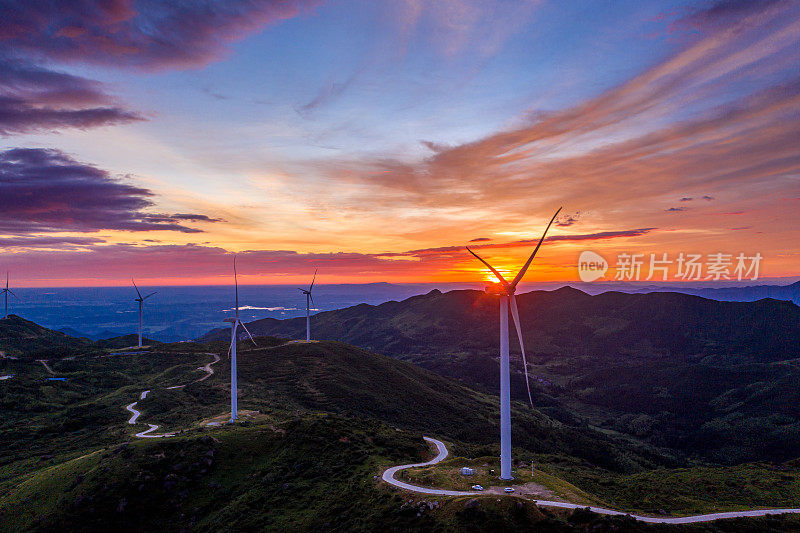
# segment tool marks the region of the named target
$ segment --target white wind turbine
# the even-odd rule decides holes
[[[9,293],[19,300],[15,293],[9,288],[9,275],[7,270],[7,276],[6,285],[4,289],[2,289],[5,299],[5,310],[4,319],[8,319],[8,295]]]
[[[306,295],[307,305],[307,321],[306,342],[310,342],[310,304],[313,304],[313,298],[311,293],[317,272],[315,268],[315,272],[308,290],[300,288],[297,289]]]
[[[511,425],[510,402],[509,334],[508,315],[509,304],[518,336],[524,365],[526,384],[529,400],[532,405],[523,340],[515,294],[516,287],[523,277],[540,247],[549,228],[562,208],[559,208],[549,223],[536,247],[522,268],[511,282],[507,282],[499,272],[467,247],[469,252],[490,269],[500,282],[495,286],[486,289],[500,296],[500,376],[501,428],[501,479],[508,480],[513,479],[511,472]]]
[[[138,333],[138,347],[141,348],[142,346],[142,326],[143,304],[144,300],[154,295],[158,291],[155,291],[143,297],[140,292],[133,279],[132,280],[133,285],[135,288],[138,296],[135,300],[138,304],[138,318],[139,322]]]
[[[231,362],[231,422],[235,421],[238,417],[238,407],[237,396],[238,392],[237,369],[237,329],[240,324],[247,333],[254,345],[257,345],[249,331],[239,317],[238,284],[236,265],[236,258],[235,255],[233,264],[234,268],[235,292],[235,317],[225,319],[225,321],[231,323],[231,343],[229,351]]]

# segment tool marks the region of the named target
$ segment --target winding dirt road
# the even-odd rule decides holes
[[[148,429],[135,434],[137,438],[160,438],[173,437],[175,433],[152,434],[160,427],[159,425],[147,423]],[[214,357],[214,360],[196,369],[206,372],[206,375],[189,383],[194,383],[203,381],[213,375],[215,371],[210,367],[221,360],[219,354],[207,353],[204,355],[210,355]],[[132,425],[136,424],[141,412],[135,408],[139,401],[135,401],[125,406],[125,409],[129,411],[132,415],[128,422]],[[145,400],[150,390],[146,390],[140,393],[140,400]],[[167,390],[182,388],[188,384],[184,384],[168,387]],[[42,360],[41,362],[47,367],[46,363]]]
[[[595,507],[564,502],[537,499],[535,503],[539,506],[569,509],[588,509],[596,513],[606,515],[626,515],[643,522],[666,524],[684,524],[700,522],[707,522],[721,519],[751,517],[782,514],[800,514],[800,508],[772,509],[763,509],[705,514],[670,518],[638,515],[599,507]],[[417,486],[395,479],[395,473],[410,468],[432,465],[443,461],[448,455],[448,450],[443,442],[429,437],[422,437],[428,442],[436,446],[438,453],[432,460],[423,463],[419,463],[395,466],[388,469],[383,473],[382,480],[394,486],[406,490],[419,493],[446,496],[477,496],[486,495],[486,492],[470,491],[458,491],[432,488]]]

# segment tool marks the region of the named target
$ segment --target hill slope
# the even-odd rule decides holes
[[[0,349],[9,356],[32,358],[51,356],[60,357],[76,354],[92,346],[92,342],[84,338],[75,338],[61,332],[48,329],[15,315],[9,315],[8,319],[0,319]]]
[[[391,489],[380,482],[378,474],[389,465],[425,459],[430,454],[417,433],[397,430],[380,423],[328,415],[314,415],[274,423],[196,431],[171,440],[141,441],[104,448],[86,456],[32,475],[21,484],[0,496],[0,531],[163,531],[443,531],[576,532],[597,531],[642,532],[713,532],[800,531],[800,520],[790,517],[727,521],[696,526],[649,526],[625,517],[600,517],[581,511],[561,512],[538,508],[529,500],[514,498],[423,498]]]
[[[495,447],[499,433],[498,403],[496,397],[478,392],[414,365],[333,341],[293,343],[270,348],[243,351],[238,364],[241,389],[240,401],[263,412],[275,409],[293,411],[298,409],[333,412],[354,416],[375,418],[406,428],[431,432],[464,442]],[[554,420],[525,404],[514,403],[512,432],[515,445],[539,453],[561,453],[580,458],[592,464],[618,471],[633,471],[656,464],[675,464],[675,458],[620,438],[612,438],[583,424],[568,425]]]
[[[591,296],[575,289],[565,288],[550,292],[538,291],[518,296],[523,331],[528,344],[536,404],[549,416],[565,421],[586,417],[600,427],[632,434],[655,445],[669,447],[713,461],[727,463],[765,459],[780,461],[800,457],[800,414],[793,408],[800,400],[796,383],[800,378],[800,308],[789,302],[766,299],[753,302],[721,302],[678,293],[627,294],[612,292]],[[314,337],[336,339],[402,358],[492,393],[498,388],[497,349],[497,299],[478,291],[432,292],[428,294],[377,306],[362,305],[316,315],[311,319]],[[304,320],[267,320],[247,324],[254,333],[290,336],[304,334]],[[517,347],[512,334],[512,358],[516,371],[512,376],[512,395],[522,400],[525,389]],[[218,338],[222,332],[211,332],[206,339]]]
[[[678,293],[629,294],[612,292],[591,296],[576,289],[566,287],[553,291],[535,291],[517,296],[524,334],[533,353],[559,355],[668,355],[674,353],[696,355],[724,353],[739,357],[778,360],[800,357],[800,308],[791,303],[767,299],[754,302],[721,302]],[[340,310],[318,313],[312,317],[312,331],[316,338],[338,340],[383,353],[398,355],[469,351],[497,351],[498,299],[481,291],[463,290],[444,293],[434,290],[427,294],[376,306],[364,304]],[[305,318],[287,320],[265,319],[248,323],[248,328],[255,334],[299,338],[305,331]],[[224,340],[224,330],[214,330],[200,339]]]
[[[568,516],[536,509],[531,503],[491,496],[476,503],[462,499],[420,499],[388,489],[377,476],[385,466],[427,458],[422,432],[450,440],[451,451],[468,458],[497,457],[497,399],[410,364],[337,342],[289,343],[258,337],[260,348],[241,347],[239,359],[240,409],[248,411],[247,420],[233,426],[209,427],[204,422],[228,412],[229,372],[226,343],[157,345],[151,353],[106,356],[90,352],[74,358],[50,361],[53,370],[64,382],[47,382],[44,366],[30,359],[0,361],[0,371],[13,369],[14,378],[4,381],[0,422],[0,531],[98,530],[140,531],[159,529],[214,530],[300,530],[581,531],[592,530],[657,531],[621,518],[600,518],[576,512]],[[674,509],[715,504],[714,495],[725,489],[725,506],[780,505],[796,488],[797,465],[779,465],[766,477],[759,465],[743,480],[759,479],[758,495],[743,488],[737,472],[718,471],[701,498],[690,498],[678,484],[695,470],[664,470],[664,465],[689,463],[609,430],[600,431],[583,423],[563,424],[521,403],[513,404],[514,460],[533,461],[557,483],[562,478],[605,499],[632,507],[642,505],[639,494],[655,494],[668,482],[675,485]],[[788,531],[800,524],[796,519],[773,518],[733,525],[703,526],[704,531],[764,529]],[[148,423],[158,423],[164,431],[182,432],[167,440],[131,439]],[[140,422],[131,426],[125,406],[136,400]],[[661,508],[662,500],[654,498],[645,503],[648,511]]]

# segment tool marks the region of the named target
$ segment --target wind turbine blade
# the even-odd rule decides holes
[[[9,272],[7,271],[6,288],[7,290],[9,287]]]
[[[539,249],[542,244],[549,229],[555,219],[563,207],[560,207],[553,216],[547,226],[543,233],[541,238],[533,252],[525,264],[511,283],[511,286],[514,287],[520,282],[527,270]]]
[[[468,251],[475,257],[485,265],[487,266],[503,285],[508,285],[508,283],[498,271],[484,260],[480,257],[468,247],[466,247],[467,251]]]
[[[307,290],[302,288],[299,288],[297,289],[304,293],[308,292]]]
[[[15,293],[11,290],[10,289],[6,289],[8,293],[12,294],[18,301],[19,299]]]
[[[527,364],[519,316],[515,295],[511,293],[510,298],[510,305],[516,331],[517,330],[520,347],[522,354],[526,386],[530,404],[533,407],[530,389]]]
[[[311,284],[309,288],[309,293],[312,289],[314,284],[318,269],[315,269],[315,272],[313,277],[312,280]]]
[[[150,297],[157,293],[159,291],[155,291],[151,293],[144,297],[143,300],[145,300]]]
[[[240,324],[244,329],[247,333],[251,340],[255,346],[258,346],[253,337],[247,329],[244,323],[240,321]]]
[[[311,304],[315,307],[315,305],[313,299],[313,294],[312,296],[310,292],[309,291],[309,296]]]
[[[135,282],[132,277],[132,281],[133,285],[135,288],[139,298],[141,299],[142,297],[141,293],[140,293],[138,288],[135,283]]]
[[[238,287],[238,280],[236,266],[236,257],[234,254],[233,266],[234,270],[235,286],[235,315],[238,320],[239,310]]]
[[[232,349],[232,345],[233,344],[229,345],[228,354],[227,352],[227,357],[230,359]]]

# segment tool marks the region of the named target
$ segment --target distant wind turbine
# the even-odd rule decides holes
[[[526,384],[529,400],[532,406],[526,359],[517,305],[515,297],[515,289],[525,274],[545,238],[547,232],[561,209],[560,207],[549,223],[536,247],[522,268],[510,283],[493,267],[467,247],[468,251],[492,271],[499,281],[498,286],[488,287],[487,291],[500,296],[500,386],[501,418],[501,473],[500,478],[506,480],[513,479],[511,472],[511,425],[510,402],[509,334],[508,315],[509,302],[522,354]]]
[[[225,321],[231,323],[231,343],[229,351],[231,362],[231,422],[235,421],[238,417],[238,409],[237,396],[238,392],[237,369],[237,329],[240,324],[247,333],[254,345],[258,346],[239,316],[238,283],[236,267],[236,257],[234,256],[233,266],[234,270],[235,292],[235,317],[225,319]]]
[[[133,279],[132,280],[133,285],[135,288],[138,296],[135,300],[138,304],[138,317],[139,321],[138,334],[138,347],[141,348],[142,346],[142,326],[143,304],[144,300],[145,300],[157,293],[157,290],[143,297],[140,292]]]
[[[2,291],[4,295],[5,303],[5,312],[4,319],[8,319],[8,295],[9,293],[19,300],[15,293],[9,288],[9,275],[7,270],[7,278],[5,287]]]
[[[307,305],[307,321],[306,342],[310,342],[310,304],[313,304],[312,290],[315,279],[317,272],[316,268],[311,284],[307,291],[306,289],[298,288],[300,291],[306,295]]]

